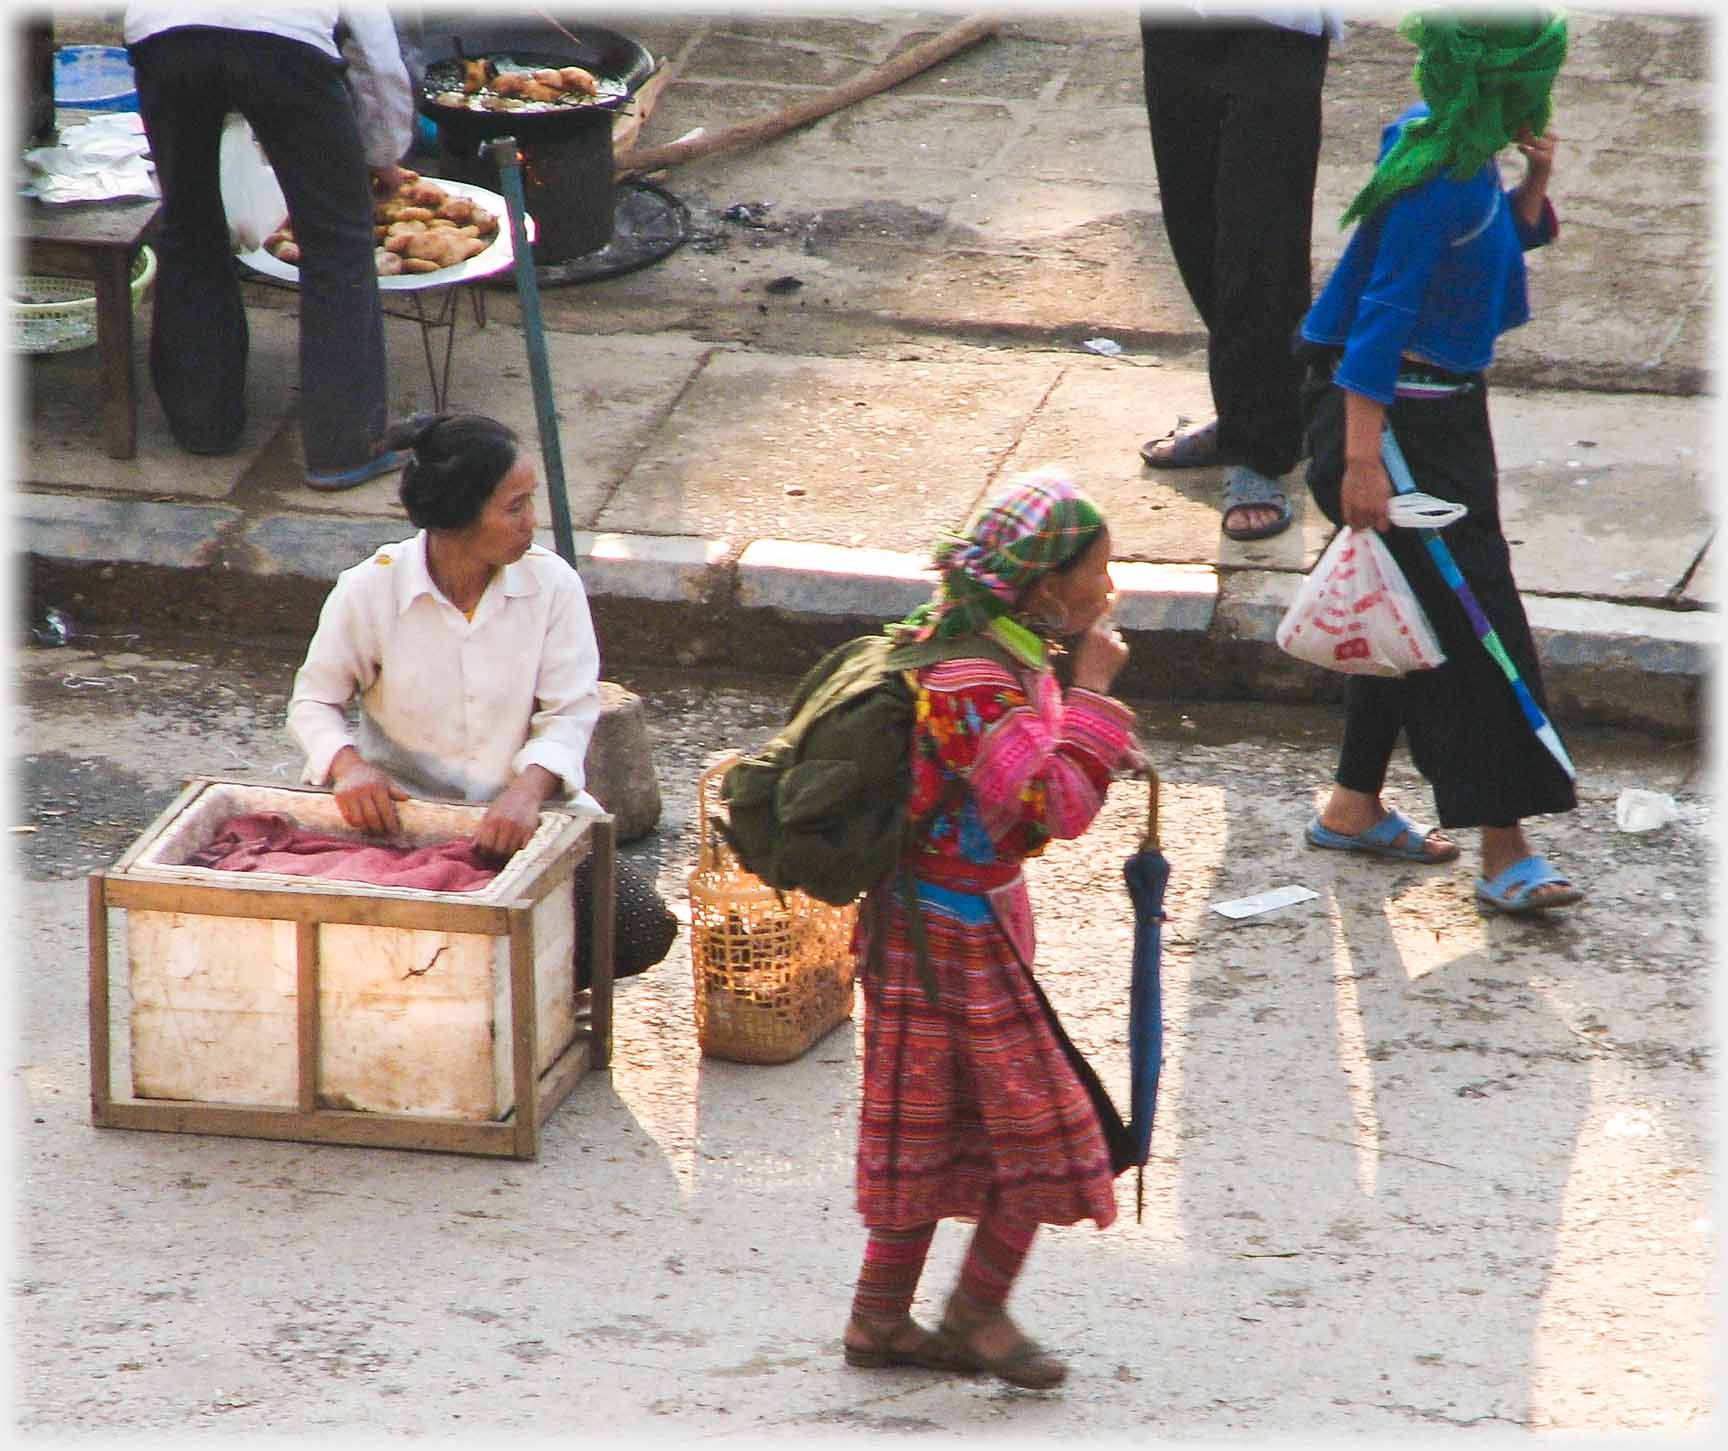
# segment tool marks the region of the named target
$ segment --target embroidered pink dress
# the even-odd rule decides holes
[[[1119,701],[1081,689],[1063,694],[1050,671],[1012,671],[992,661],[966,658],[921,669],[913,744],[913,814],[921,820],[916,843],[903,862],[915,879],[938,1002],[929,1002],[920,979],[905,907],[896,891],[878,887],[866,918],[882,936],[878,963],[862,974],[866,1003],[862,1105],[857,1170],[858,1211],[869,1228],[907,1228],[945,1217],[976,1217],[989,1199],[1004,1215],[1062,1225],[1090,1218],[1102,1229],[1115,1218],[1114,1175],[1097,1111],[1064,1052],[1030,975],[1036,941],[1020,863],[1054,837],[1077,838],[1103,804],[1111,770],[1131,743],[1132,715]],[[860,935],[860,961],[870,958],[866,931]]]

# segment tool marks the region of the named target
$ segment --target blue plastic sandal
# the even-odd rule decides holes
[[[404,467],[410,457],[410,450],[384,451],[361,465],[345,470],[335,471],[307,471],[306,480],[307,486],[317,491],[332,492],[351,488],[384,474]]]
[[[1289,527],[1293,514],[1288,497],[1275,480],[1245,465],[1236,465],[1225,477],[1220,520],[1227,520],[1234,510],[1264,506],[1275,511],[1275,517],[1268,522],[1257,526],[1233,526],[1226,522],[1220,524],[1226,538],[1241,542],[1257,541],[1277,535]]]
[[[1585,893],[1573,887],[1571,881],[1552,867],[1542,855],[1531,855],[1515,863],[1490,880],[1478,879],[1475,888],[1476,898],[1495,910],[1510,915],[1538,913],[1571,905],[1581,900]],[[1538,900],[1531,900],[1537,889],[1550,884],[1557,884],[1569,889]]]
[[[1338,833],[1324,827],[1317,815],[1308,822],[1304,834],[1309,845],[1323,849],[1362,852],[1382,858],[1437,864],[1453,860],[1459,855],[1458,846],[1450,843],[1439,853],[1431,853],[1425,848],[1431,828],[1421,827],[1394,808],[1373,826],[1356,835]]]

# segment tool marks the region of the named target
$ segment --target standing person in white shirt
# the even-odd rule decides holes
[[[535,829],[542,804],[556,795],[598,810],[585,788],[585,754],[600,711],[599,652],[581,579],[563,558],[533,543],[535,471],[510,428],[478,415],[418,415],[391,437],[410,446],[399,492],[410,520],[422,531],[343,572],[328,597],[291,696],[288,727],[307,755],[303,779],[316,786],[331,782],[344,821],[358,829],[386,836],[399,829],[395,803],[411,794],[491,804],[476,837],[480,847],[502,857],[520,848]],[[349,728],[348,707],[358,699],[358,731]]]
[[[1287,529],[1293,513],[1279,479],[1298,462],[1302,427],[1298,399],[1302,370],[1293,353],[1293,331],[1311,302],[1310,258],[1312,203],[1321,138],[1321,92],[1336,18],[1314,7],[1226,9],[1194,4],[1143,14],[1141,25],[1145,95],[1164,224],[1177,268],[1208,333],[1208,370],[1216,417],[1192,427],[1177,426],[1140,447],[1142,461],[1156,468],[1227,466],[1220,515],[1224,535],[1242,541],[1266,538]]]
[[[382,3],[225,5],[186,0],[142,0],[127,7],[122,25],[164,204],[150,347],[151,377],[176,442],[190,453],[225,454],[237,447],[244,427],[248,329],[220,190],[219,143],[226,116],[237,111],[250,123],[280,183],[301,254],[299,268],[301,420],[307,485],[325,491],[349,488],[402,465],[403,457],[383,444],[388,420],[386,354],[374,255],[373,188],[394,192],[401,179],[397,164],[411,143],[415,104],[394,26]]]

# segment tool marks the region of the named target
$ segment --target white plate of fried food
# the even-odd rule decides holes
[[[374,217],[379,289],[402,291],[438,287],[495,274],[513,263],[513,251],[505,200],[495,192],[467,183],[430,178],[404,169],[404,183],[393,196],[375,198]],[[241,262],[263,275],[298,283],[298,252],[289,227],[285,225],[259,248],[240,255]],[[532,216],[524,218],[530,242],[535,229]]]

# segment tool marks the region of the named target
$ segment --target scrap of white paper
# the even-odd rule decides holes
[[[1300,902],[1316,898],[1318,893],[1302,886],[1290,885],[1255,894],[1251,896],[1213,905],[1213,911],[1230,918],[1237,919],[1255,915]]]

